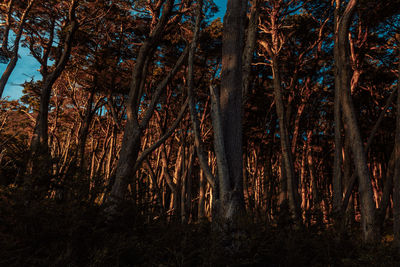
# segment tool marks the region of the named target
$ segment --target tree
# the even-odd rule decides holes
[[[124,201],[128,188],[129,180],[134,174],[134,163],[137,160],[143,131],[147,126],[152,115],[156,104],[161,94],[167,85],[177,72],[183,63],[189,49],[184,50],[167,76],[157,85],[152,97],[151,102],[143,116],[142,120],[139,123],[139,104],[144,94],[143,88],[147,74],[147,67],[152,58],[152,54],[159,44],[165,31],[166,27],[176,19],[179,19],[180,16],[171,17],[174,1],[168,0],[162,6],[161,0],[158,4],[157,9],[152,11],[157,13],[162,11],[161,17],[157,20],[155,13],[152,19],[154,23],[149,36],[142,44],[139,50],[132,73],[132,79],[129,88],[129,92],[127,106],[127,121],[125,126],[124,137],[122,143],[122,148],[116,171],[114,183],[108,201],[109,205],[106,212],[112,217],[122,199]]]
[[[340,100],[347,129],[350,140],[354,158],[354,162],[359,179],[359,188],[361,204],[362,222],[363,238],[365,242],[374,242],[376,239],[375,210],[375,206],[372,193],[371,180],[367,164],[365,153],[355,112],[350,93],[350,81],[351,83],[349,60],[349,43],[348,38],[349,30],[354,13],[358,4],[358,0],[350,0],[347,4],[345,9],[339,20],[340,20],[337,32],[335,35],[335,44],[337,47],[335,62],[337,70],[337,75],[339,76],[336,80],[340,85]]]
[[[52,86],[59,77],[65,68],[68,62],[72,48],[74,35],[79,27],[79,23],[76,17],[76,10],[80,0],[73,0],[68,7],[67,17],[64,22],[63,28],[60,33],[59,40],[56,54],[51,54],[53,51],[53,44],[57,30],[56,23],[57,19],[56,14],[53,14],[49,6],[43,5],[44,11],[43,15],[50,18],[50,28],[48,29],[49,39],[43,46],[42,56],[38,55],[42,50],[35,42],[35,37],[40,38],[40,29],[31,28],[28,30],[32,33],[31,38],[27,38],[31,52],[36,59],[40,62],[41,66],[40,72],[43,77],[43,81],[41,90],[40,105],[38,114],[36,120],[36,124],[30,146],[31,154],[28,164],[28,172],[30,175],[26,182],[30,186],[34,185],[37,181],[34,180],[40,179],[40,184],[46,188],[48,181],[48,174],[50,170],[49,164],[48,135],[48,112]],[[54,57],[55,63],[53,70],[49,70],[48,64],[49,56]],[[33,164],[33,159],[37,160],[38,164]]]
[[[21,16],[20,20],[15,29],[16,36],[14,41],[12,50],[10,52],[8,47],[9,37],[9,32],[12,27],[12,16],[13,10],[17,5],[14,0],[9,0],[8,2],[6,15],[5,20],[5,26],[3,32],[3,36],[2,43],[0,59],[1,57],[4,61],[5,58],[11,58],[6,68],[0,79],[0,97],[2,96],[3,92],[8,80],[16,65],[18,60],[18,54],[20,42],[29,13],[36,0],[29,0],[25,7],[23,7]]]
[[[247,1],[239,0],[229,0],[227,4],[227,9],[224,18],[224,22],[222,40],[222,52],[221,85],[220,92],[215,91],[211,93],[213,113],[214,145],[217,160],[218,170],[218,179],[219,199],[220,203],[217,212],[217,216],[222,219],[236,223],[238,217],[244,210],[242,156],[242,88],[243,84],[242,77],[242,62],[244,35],[244,20],[246,15],[247,5]]]

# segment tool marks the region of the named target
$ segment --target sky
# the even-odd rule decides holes
[[[14,100],[19,99],[22,95],[22,89],[21,85],[26,81],[30,81],[33,77],[34,80],[42,79],[38,71],[40,64],[29,54],[29,50],[26,48],[20,48],[19,53],[20,57],[15,68],[10,77],[4,91],[3,96],[10,100]],[[219,7],[219,11],[216,13],[215,17],[219,17],[222,19],[225,13],[227,0],[214,0],[215,4]],[[0,63],[0,75],[2,75],[7,65]]]

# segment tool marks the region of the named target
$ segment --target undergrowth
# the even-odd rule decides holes
[[[263,222],[253,223],[250,217],[244,229],[247,241],[239,250],[232,254],[227,253],[221,241],[224,237],[214,231],[210,223],[206,222],[189,224],[169,223],[164,221],[146,222],[131,205],[127,205],[121,213],[120,217],[106,224],[100,207],[88,205],[82,202],[59,203],[49,200],[38,201],[27,203],[23,201],[23,196],[16,191],[2,190],[0,198],[0,266],[396,266],[400,260],[387,240],[372,246],[363,246],[360,241],[358,232],[354,232],[346,237],[340,237],[332,231],[317,227],[299,230],[294,230],[284,226],[275,227]]]

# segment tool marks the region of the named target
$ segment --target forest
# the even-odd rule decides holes
[[[198,0],[2,0],[0,4],[0,63],[6,66],[0,80],[0,266],[399,266],[400,256],[400,1],[346,0],[228,0],[223,20],[215,17],[220,1]],[[26,51],[39,64],[38,77],[27,79],[21,86],[23,95],[18,99],[11,99],[4,94],[6,86],[13,83],[12,74],[18,64],[25,64],[21,51]]]

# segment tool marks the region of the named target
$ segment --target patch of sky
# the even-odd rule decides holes
[[[22,87],[21,85],[27,81],[33,80],[37,80],[41,77],[38,71],[40,65],[29,53],[29,49],[25,48],[20,48],[20,57],[15,68],[10,77],[3,93],[3,97],[7,97],[11,100],[19,99],[22,95]],[[8,64],[0,64],[0,70],[1,76],[6,68]]]

